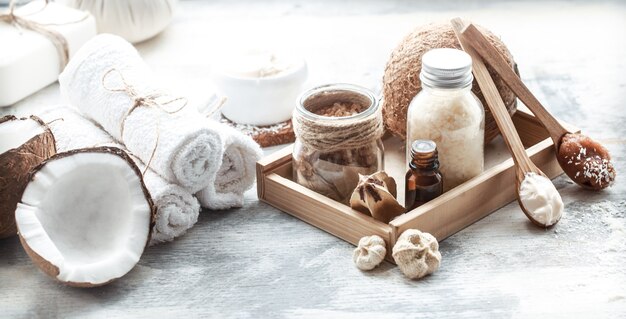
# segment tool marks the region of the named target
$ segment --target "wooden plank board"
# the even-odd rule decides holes
[[[619,171],[616,185],[602,192],[585,191],[562,176],[557,179],[567,213],[555,227],[547,231],[533,227],[512,203],[444,241],[440,247],[444,259],[438,272],[417,282],[406,279],[398,268],[385,262],[371,272],[362,272],[352,265],[351,245],[257,200],[256,190],[246,193],[244,207],[225,211],[203,211],[194,227],[172,242],[147,248],[136,267],[127,275],[109,285],[91,289],[75,289],[56,283],[34,266],[16,238],[0,240],[0,277],[2,318],[140,318],[151,317],[282,318],[435,318],[442,319],[477,318],[621,318],[626,312],[625,237],[626,215],[626,123],[624,78],[626,47],[626,1],[509,1],[505,4],[494,0],[446,1],[302,1],[295,0],[191,1],[179,1],[177,15],[164,33],[136,45],[148,64],[168,80],[193,84],[204,95],[216,54],[229,44],[246,44],[248,38],[265,34],[305,53],[311,67],[309,84],[340,80],[356,82],[372,89],[381,87],[381,76],[391,51],[416,26],[461,15],[489,28],[506,43],[519,65],[522,77],[557,116],[573,121],[609,148]],[[27,116],[64,103],[57,84],[53,84],[1,113]],[[276,147],[265,152],[274,152],[284,147]]]

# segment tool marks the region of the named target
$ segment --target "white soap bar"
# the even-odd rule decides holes
[[[0,22],[0,41],[2,45],[0,52],[0,107],[11,105],[56,81],[61,71],[60,66],[60,58],[53,42],[47,37],[38,33],[4,22]],[[44,2],[36,1],[15,10],[15,14],[42,24],[48,24],[47,27],[58,32],[66,38],[68,44],[70,57],[88,40],[96,35],[96,26],[95,19],[90,14],[54,3],[49,3],[44,9]],[[3,9],[2,14],[7,12]]]

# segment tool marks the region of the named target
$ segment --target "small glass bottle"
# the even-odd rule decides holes
[[[441,170],[444,180],[444,191],[449,190],[482,173],[484,166],[484,110],[480,101],[471,91],[473,78],[471,57],[465,52],[454,49],[434,49],[429,51],[423,56],[420,77],[422,89],[410,103],[407,115],[407,163],[409,159],[410,142],[418,139],[434,141],[437,145]]]
[[[443,178],[439,170],[439,165],[437,148],[436,143],[430,140],[416,140],[411,144],[410,153],[411,159],[409,163],[409,169],[406,175],[405,192],[405,207],[408,211],[420,206],[429,201],[437,197],[443,193]]]

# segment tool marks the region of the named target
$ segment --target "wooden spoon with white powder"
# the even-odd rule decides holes
[[[518,200],[525,215],[536,225],[542,227],[548,227],[557,223],[561,218],[563,211],[563,204],[560,195],[550,180],[529,158],[518,135],[510,116],[486,67],[479,54],[460,37],[464,24],[461,19],[457,18],[451,21],[454,30],[464,51],[471,56],[473,64],[473,73],[476,79],[499,128],[510,151],[516,167],[516,180]]]

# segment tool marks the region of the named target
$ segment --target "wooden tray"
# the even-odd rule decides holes
[[[387,259],[393,262],[390,255],[397,238],[403,231],[413,228],[430,233],[441,241],[470,225],[516,199],[514,169],[513,162],[503,141],[500,137],[485,146],[485,171],[480,175],[462,184],[424,205],[398,217],[388,224],[381,222],[304,187],[292,181],[292,145],[260,160],[257,164],[257,191],[259,199],[279,209],[350,243],[356,245],[362,236],[379,235],[386,241],[388,254]],[[563,173],[557,162],[554,147],[548,133],[531,114],[523,110],[518,110],[513,117],[513,121],[528,154],[536,165],[551,179]],[[404,193],[405,155],[404,142],[397,138],[385,139],[385,167],[387,172],[396,179],[398,184],[399,202],[404,203]],[[570,126],[566,125],[571,131],[578,131]]]

